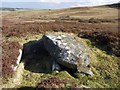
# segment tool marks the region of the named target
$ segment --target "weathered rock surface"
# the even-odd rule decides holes
[[[78,69],[79,73],[80,72],[86,73],[91,75],[92,73],[89,68],[90,67],[88,67],[90,63],[89,50],[81,41],[81,43],[77,41],[74,37],[74,35],[69,34],[71,35],[66,34],[68,35],[60,34],[47,34],[45,35],[44,35],[42,39],[44,43],[45,48],[50,54],[52,56],[55,58],[56,62],[66,67],[74,69]]]

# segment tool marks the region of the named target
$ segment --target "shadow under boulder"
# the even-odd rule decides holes
[[[51,71],[52,69],[52,64],[53,62],[52,58],[49,54],[44,48],[44,45],[42,40],[37,41],[35,40],[36,41],[31,41],[25,44],[24,43],[23,55],[22,59],[25,64],[25,69],[33,72],[40,73],[46,73]]]
[[[91,75],[93,75],[89,67],[90,61],[89,53],[89,49],[87,47],[82,41],[82,39],[79,43],[75,38],[75,36],[71,34],[72,35],[64,34],[59,34],[55,33],[57,34],[47,34],[42,37],[43,38],[37,41],[31,41],[25,44],[24,45],[23,54],[23,58],[22,58],[25,63],[25,69],[33,72],[40,73],[47,73],[52,71],[53,70],[58,71],[63,70],[67,70],[66,68],[68,68],[68,70],[75,71],[78,71],[79,73],[83,73]],[[61,67],[66,67],[64,68]]]

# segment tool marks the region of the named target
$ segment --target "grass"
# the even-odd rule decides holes
[[[108,55],[106,52],[99,49],[94,46],[92,46],[92,42],[86,39],[82,39],[77,37],[76,38],[80,43],[80,41],[85,44],[89,47],[90,51],[91,64],[90,64],[92,72],[94,73],[94,75],[93,77],[84,75],[83,74],[75,73],[72,75],[71,75],[66,71],[62,71],[58,73],[54,72],[54,71],[50,73],[37,73],[27,70],[24,69],[23,74],[22,73],[23,78],[21,84],[15,87],[21,87],[36,87],[37,83],[38,83],[44,80],[54,76],[58,77],[62,79],[68,79],[74,81],[80,85],[84,85],[93,88],[116,88],[120,87],[119,82],[120,70],[117,68],[119,68],[118,61],[119,63],[119,58],[114,56]],[[28,38],[17,38],[16,40],[20,41],[21,43],[22,44],[27,43],[29,41],[39,39],[43,36],[41,35],[35,35],[37,36],[32,36]]]
[[[18,87],[23,86],[21,87],[25,86],[29,86],[34,87],[38,84],[37,83],[50,77],[51,76],[53,75],[41,73],[35,73],[25,70],[24,69],[23,80],[20,86]]]
[[[88,8],[83,8],[69,9],[71,8],[67,9],[51,10],[20,10],[12,12],[1,11],[3,12],[3,17],[7,18],[11,18],[15,20],[16,19],[21,19],[25,21],[26,19],[26,21],[29,20],[27,21],[34,19],[34,20],[43,19],[50,19],[54,18],[59,19],[59,17],[62,17],[66,19],[66,17],[63,17],[68,15],[71,17],[79,19],[85,19],[89,20],[91,18],[105,19],[109,20],[110,19],[116,19],[118,18],[117,14],[118,16],[118,9],[107,7],[90,7]],[[92,20],[92,22],[96,22],[96,20]],[[86,21],[81,21],[84,22]],[[29,14],[29,18],[28,16]],[[98,20],[97,22],[99,22]]]
[[[30,41],[39,40],[41,38],[42,38],[43,35],[41,34],[37,35],[39,34],[34,35],[28,34],[29,35],[24,36],[26,37],[20,38],[14,36],[9,38],[5,37],[3,38],[8,40],[11,41],[17,41],[22,45]]]
[[[54,72],[48,73],[37,73],[27,70],[24,68],[22,76],[23,76],[23,78],[20,85],[17,85],[11,80],[10,84],[5,87],[9,88],[11,86],[13,86],[17,88],[20,87],[36,87],[36,84],[44,80],[54,76],[58,77],[62,79],[66,78],[70,80],[72,80],[78,83],[78,84],[82,84],[88,86],[92,88],[120,88],[119,81],[120,81],[119,76],[120,76],[119,63],[120,58],[110,55],[109,55],[104,51],[101,50],[94,46],[93,46],[92,42],[86,39],[82,39],[83,43],[85,43],[88,48],[89,46],[91,57],[90,55],[91,61],[91,70],[93,71],[94,75],[93,77],[84,75],[78,73],[74,73],[74,75],[70,75],[67,71],[62,71],[58,73]],[[4,12],[3,10],[3,18],[11,19],[11,21],[15,23],[15,22],[20,20],[24,21],[39,20],[50,19],[54,19],[52,18],[58,19],[61,17],[64,19],[69,19],[73,20],[76,19],[80,22],[84,22],[84,23],[88,22],[93,23],[110,22],[111,24],[108,26],[112,26],[114,27],[114,23],[113,25],[115,19],[118,19],[118,9],[105,7],[94,7],[87,9],[79,8],[73,9],[55,10],[36,10],[22,11],[8,12]],[[10,41],[17,41],[21,43],[22,45],[29,42],[29,41],[38,40],[42,37],[42,34],[38,35],[27,35],[27,36],[23,38],[13,37],[3,37],[3,41],[4,39],[8,39]],[[40,70],[33,66],[34,63],[32,63],[30,68],[34,68],[37,70]],[[74,26],[73,24],[66,24],[65,26],[69,26],[69,27],[73,25]],[[81,39],[77,37],[75,38],[79,41],[81,41]],[[65,31],[69,30],[69,28],[68,27],[64,29]],[[71,27],[73,31],[75,31],[73,27]],[[88,29],[93,30],[89,26]],[[99,28],[104,30],[107,28]],[[22,72],[17,73],[19,76],[21,73]],[[77,27],[78,31],[80,27],[77,26],[78,28]],[[63,17],[67,15],[70,15],[66,17]],[[23,32],[25,33],[24,29],[23,27]],[[44,26],[44,30],[45,28],[47,26]],[[85,30],[87,29],[85,25]],[[114,28],[113,28],[113,30],[117,30]],[[105,27],[109,27],[107,26],[106,26],[108,23],[105,26]],[[65,86],[68,87],[69,87],[69,85]],[[38,27],[41,29],[43,28]],[[21,22],[21,23],[25,24],[22,22]],[[58,25],[59,26],[63,24]],[[47,27],[49,28],[48,30],[51,28]],[[35,30],[33,29],[32,29],[33,31]],[[15,82],[17,80],[16,78]],[[116,26],[116,21],[115,24]],[[39,26],[34,26],[37,27]],[[9,28],[5,29],[6,30]],[[26,27],[25,30],[27,29]],[[18,70],[19,72],[19,67]],[[29,14],[29,18],[28,16]]]
[[[43,80],[50,78],[48,77],[52,77],[54,76],[58,77],[62,79],[67,79],[72,80],[76,82],[80,85],[82,84],[88,86],[92,88],[115,88],[119,87],[119,80],[118,75],[119,77],[118,73],[119,73],[117,62],[118,59],[114,57],[112,57],[108,55],[104,52],[96,48],[96,51],[98,51],[96,55],[96,52],[91,51],[93,56],[93,57],[91,56],[93,58],[94,57],[94,60],[91,61],[91,70],[93,71],[94,75],[93,77],[84,75],[77,73],[76,73],[72,76],[66,71],[62,71],[59,73],[53,72],[48,74],[42,73],[36,73],[30,72],[25,70],[24,72],[22,85],[27,86],[33,86],[35,87],[37,83],[42,81]],[[27,77],[28,76],[30,77]],[[26,79],[27,78],[29,79]]]
[[[112,88],[119,87],[119,77],[118,79],[119,75],[119,68],[118,70],[119,65],[118,64],[119,58],[106,54],[106,52],[99,49],[95,47],[92,47],[91,50],[91,66],[92,66],[91,68],[94,74],[95,74],[94,76],[90,82],[91,83],[92,80],[93,84],[95,81],[95,84],[99,86],[100,85],[103,87],[109,88],[108,87]],[[90,84],[88,85],[92,86]],[[97,83],[99,84],[96,84]]]

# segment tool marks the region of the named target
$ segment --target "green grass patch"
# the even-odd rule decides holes
[[[94,46],[93,46],[92,42],[86,39],[83,39],[76,37],[77,40],[85,44],[86,44],[87,47],[89,47],[90,51],[91,64],[90,65],[91,69],[94,74],[94,76],[89,76],[77,73],[76,72],[73,76],[71,75],[66,71],[62,71],[58,73],[54,72],[54,71],[50,73],[36,73],[31,71],[25,70],[24,71],[23,75],[23,79],[21,83],[21,85],[15,87],[21,87],[30,86],[35,87],[37,84],[38,83],[44,80],[54,76],[58,77],[62,79],[68,79],[74,81],[80,85],[82,84],[86,86],[88,86],[92,88],[116,88],[120,87],[119,78],[120,74],[119,65],[119,60],[120,58],[110,55],[109,56],[106,52],[99,49]],[[17,38],[16,40],[20,42],[22,44],[26,43],[32,40],[38,40],[43,36],[41,35],[38,35],[34,36],[28,37],[30,36],[28,36],[24,38]],[[68,87],[69,87],[69,85],[65,86]],[[13,39],[12,37],[10,40]],[[14,39],[15,41],[15,38]]]

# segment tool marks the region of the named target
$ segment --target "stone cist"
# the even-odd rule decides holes
[[[58,70],[58,71],[60,70],[60,66],[59,65],[65,66],[66,67],[70,69],[77,69],[78,72],[83,73],[90,75],[94,75],[93,74],[90,69],[89,66],[90,63],[89,50],[81,41],[81,43],[77,41],[74,37],[74,35],[62,34],[48,34],[44,35],[42,39],[44,44],[45,49],[47,50],[54,59],[53,66],[52,65],[52,70]]]

